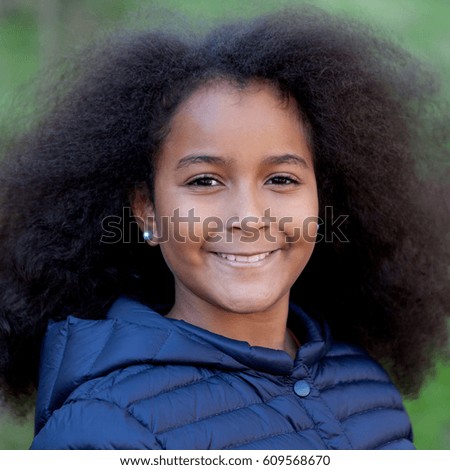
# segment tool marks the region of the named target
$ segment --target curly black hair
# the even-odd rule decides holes
[[[159,251],[145,244],[129,209],[135,189],[148,189],[152,195],[155,156],[170,127],[171,118],[179,106],[195,89],[212,80],[228,80],[243,88],[253,80],[265,80],[296,99],[309,128],[319,193],[320,217],[325,220],[325,208],[332,205],[334,213],[349,215],[341,229],[349,241],[337,239],[318,242],[309,263],[291,290],[291,299],[309,311],[327,318],[335,338],[360,344],[385,365],[404,394],[416,394],[439,353],[448,354],[448,323],[450,296],[448,285],[449,248],[448,167],[448,122],[439,104],[439,90],[432,73],[397,45],[373,32],[367,25],[310,8],[291,9],[250,19],[229,21],[199,34],[184,35],[162,30],[120,33],[86,51],[77,65],[62,72],[60,92],[55,91],[48,111],[3,153],[0,174],[0,370],[4,399],[19,402],[35,390],[41,340],[49,322],[70,316],[101,319],[118,295],[127,294],[149,305],[173,303],[173,278]],[[117,243],[102,243],[104,219],[112,216],[121,217],[123,232]]]

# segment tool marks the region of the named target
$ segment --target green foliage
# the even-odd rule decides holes
[[[6,104],[11,102],[12,97],[20,94],[20,87],[36,77],[39,66],[50,46],[45,42],[54,39],[53,49],[62,55],[74,45],[83,45],[100,31],[108,29],[117,23],[144,26],[160,3],[166,9],[206,20],[240,16],[248,16],[284,6],[306,3],[301,0],[230,0],[170,0],[145,2],[133,0],[51,0],[52,4],[58,7],[53,36],[43,35],[42,21],[49,21],[39,16],[38,5],[43,2],[29,2],[21,0],[3,0],[0,4],[0,121],[6,119]],[[336,12],[367,20],[382,32],[398,42],[435,67],[445,82],[450,76],[450,30],[447,25],[450,14],[450,2],[439,0],[375,0],[314,0],[313,4],[328,11]],[[435,377],[424,387],[418,400],[406,402],[413,423],[416,446],[420,449],[450,449],[450,367],[441,365]],[[25,449],[29,447],[33,433],[32,417],[28,418],[24,423],[18,424],[5,414],[0,419],[0,449]]]
[[[405,403],[408,412],[412,420],[416,446],[420,449],[450,449],[450,414],[449,410],[450,398],[450,367],[441,364],[437,369],[436,377],[422,388],[419,400],[409,401]]]
[[[26,421],[19,423],[15,422],[12,418],[4,413],[0,422],[0,450],[13,450],[28,449],[31,443],[33,436],[33,421],[31,416]]]

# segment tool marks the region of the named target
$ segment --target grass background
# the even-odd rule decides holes
[[[162,4],[175,18],[180,14],[205,21],[236,16],[249,16],[279,7],[306,3],[302,0],[161,0],[0,0],[0,121],[7,122],[12,99],[19,103],[23,92],[25,97],[40,75],[40,70],[49,63],[76,47],[81,47],[95,37],[99,31],[107,31],[119,24],[123,26],[144,27],[167,17],[158,7]],[[447,22],[450,17],[450,2],[445,0],[317,0],[313,4],[328,11],[340,13],[368,21],[382,32],[431,65],[441,76],[443,83],[448,83],[450,76],[450,29]],[[417,400],[405,402],[413,424],[416,446],[421,449],[450,449],[450,367],[439,364],[435,375],[427,382]],[[0,410],[0,449],[24,449],[29,446],[33,435],[32,416],[19,423]],[[447,88],[443,95],[447,100],[450,94]]]

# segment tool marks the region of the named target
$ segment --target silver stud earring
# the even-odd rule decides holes
[[[144,240],[146,240],[147,241],[152,239],[153,237],[153,232],[151,230],[147,230],[143,232],[143,236]]]

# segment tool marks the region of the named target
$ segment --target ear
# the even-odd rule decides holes
[[[130,201],[132,213],[142,233],[150,230],[153,234],[152,238],[146,241],[149,245],[154,246],[158,245],[158,237],[154,205],[152,201],[151,202],[150,192],[147,186],[137,186],[130,196]]]

